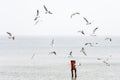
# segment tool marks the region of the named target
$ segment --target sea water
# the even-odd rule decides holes
[[[95,77],[95,79],[102,80],[110,79],[113,80],[120,80],[119,75],[116,76],[118,77],[114,76],[119,73],[120,69],[119,71],[120,55],[120,37],[111,37],[113,41],[105,40],[106,37],[102,36],[94,36],[89,37],[79,36],[34,36],[16,36],[15,40],[9,39],[6,37],[1,37],[0,40],[0,80],[52,80],[50,79],[56,80],[62,79],[67,80],[65,79],[70,79],[70,74],[69,70],[70,68],[69,64],[71,59],[73,59],[77,61],[77,65],[78,64],[80,63],[81,65],[81,71],[84,75],[80,76],[85,80],[93,80],[94,77],[89,75],[89,74],[85,73],[84,70],[88,72],[92,70],[93,68],[97,70],[93,70],[94,74],[97,72],[98,69],[102,71],[96,75],[100,78]],[[107,63],[108,61],[110,65],[114,64],[113,67],[115,71],[116,68],[116,72],[113,72],[113,69],[104,67],[106,65],[102,63],[102,61],[103,60],[107,60]],[[105,71],[106,73],[108,69],[108,74],[110,71],[110,73],[107,78],[102,78],[103,75],[101,74]],[[81,52],[80,51],[83,46],[87,55],[88,56],[85,55]],[[55,55],[53,54],[49,54],[49,52],[51,52],[54,51],[58,54]],[[87,45],[84,44],[89,42],[93,44],[93,46]],[[54,46],[51,46],[51,42],[53,38],[54,40]],[[91,76],[91,79],[85,78],[85,76],[87,74],[90,78]],[[69,56],[70,51],[72,51],[72,57]],[[60,74],[62,76],[58,79],[57,78]],[[99,58],[103,59],[101,60],[97,60],[97,58]],[[63,73],[63,75],[61,70],[66,71]],[[86,66],[85,66],[87,62],[89,65]],[[56,75],[53,75],[53,73],[56,73]],[[32,58],[33,54],[35,56]],[[114,78],[109,78],[112,76]],[[88,67],[91,67],[89,70]],[[97,66],[100,65],[101,67]],[[82,69],[82,68],[86,68],[84,69]],[[79,70],[78,73],[80,73]],[[94,64],[92,65],[89,64]],[[112,69],[112,73],[111,71]],[[58,71],[58,75],[57,73]]]

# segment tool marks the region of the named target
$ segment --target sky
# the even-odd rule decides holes
[[[83,35],[79,33],[76,31],[83,30],[88,37],[91,34],[94,28],[98,27],[98,30],[96,31],[96,35],[103,35],[120,36],[120,23],[119,25],[120,17],[120,4],[119,6],[120,1],[118,0],[0,0],[0,35],[7,35],[6,32],[10,32],[15,35],[26,35],[30,36],[49,35]],[[39,23],[35,25],[34,26],[35,22],[34,19],[36,15],[37,11],[38,9],[40,12],[39,16],[40,14]],[[44,5],[54,14],[45,14],[45,11],[43,5]],[[89,25],[86,25],[86,21],[82,18],[85,17],[93,24]],[[79,12],[80,14],[81,15],[76,15],[71,19],[70,17],[72,13]]]

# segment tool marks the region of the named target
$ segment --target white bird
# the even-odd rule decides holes
[[[98,28],[97,26],[93,31],[94,32],[91,34],[95,34],[95,32]]]
[[[54,44],[54,37],[51,42],[51,45],[53,48]]]
[[[102,62],[106,64],[106,66],[110,66],[110,64],[108,62],[104,61]]]
[[[92,43],[85,43],[85,45],[91,45],[89,46],[93,47]]]
[[[82,33],[84,36],[85,34],[83,30],[79,31],[76,31]]]
[[[72,51],[70,51],[69,56],[72,57]]]
[[[82,52],[86,57],[87,55],[85,51],[83,46],[82,49],[79,51]]]
[[[11,36],[13,35],[9,32],[5,32],[10,36]]]
[[[50,14],[54,14],[50,11],[48,11],[47,7],[44,5],[43,5],[46,12],[45,13],[45,14],[49,13]]]
[[[53,54],[56,55],[56,52],[54,51],[50,52],[49,53],[49,54]]]
[[[16,38],[11,34],[13,33],[7,32],[6,33],[10,36],[7,38],[14,40]]]
[[[105,39],[105,40],[109,40],[111,43],[112,39],[108,37],[106,38]]]
[[[92,23],[90,22],[84,17],[82,18],[86,21],[86,25],[90,25]]]
[[[39,14],[39,10],[37,10],[37,12],[36,16],[34,20],[35,21],[40,17]]]
[[[76,13],[71,14],[70,18],[71,18],[75,15],[80,15],[80,13],[78,12],[74,12]]]

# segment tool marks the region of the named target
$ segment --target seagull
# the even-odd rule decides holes
[[[71,14],[70,18],[72,18],[74,15],[78,14],[76,15],[80,15],[80,13],[78,12],[74,12],[76,13]]]
[[[54,37],[51,42],[51,45],[53,48],[54,44]]]
[[[13,33],[7,32],[6,33],[10,36],[7,38],[14,40],[16,38],[11,34]]]
[[[56,55],[56,52],[54,51],[50,52],[49,53],[49,54],[53,54]]]
[[[108,37],[106,38],[105,39],[105,40],[109,40],[111,43],[112,39]]]
[[[108,62],[104,61],[102,62],[106,64],[106,66],[110,66],[110,64]]]
[[[37,12],[36,16],[34,20],[35,21],[40,17],[39,14],[39,10],[37,10]]]
[[[70,51],[69,56],[72,57],[72,51]]]
[[[93,47],[92,43],[85,43],[85,45],[89,45],[88,44],[92,47]]]
[[[44,8],[46,12],[45,13],[45,14],[50,13],[48,14],[53,14],[50,10],[49,12],[45,5],[44,4]]]
[[[80,32],[84,35],[85,35],[84,31],[83,30],[81,31],[77,31]]]
[[[9,32],[5,32],[10,36],[11,36],[13,35]]]
[[[85,51],[83,46],[82,49],[79,51],[82,52],[86,57],[87,55]]]
[[[92,23],[90,22],[84,17],[82,18],[86,21],[86,25],[90,25]]]
[[[35,54],[34,52],[31,58],[32,60],[34,58]]]
[[[93,34],[95,34],[95,31],[99,28],[97,27],[93,30]]]

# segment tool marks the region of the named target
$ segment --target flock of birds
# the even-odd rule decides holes
[[[34,19],[35,23],[35,25],[37,25],[39,21],[40,16],[40,12],[38,9],[36,12],[36,15]],[[8,35],[8,39],[10,39],[15,40],[15,36],[11,33],[10,32],[6,32]],[[43,4],[44,11],[45,9],[45,14],[54,14],[49,10],[48,9],[45,5],[44,5]],[[88,20],[86,17],[83,17],[83,19],[86,23],[86,25],[90,25],[93,23],[89,21]],[[82,53],[86,56],[87,56],[87,54],[84,47],[82,47],[80,51]],[[71,20],[75,15],[80,15],[80,13],[78,12],[74,12],[76,13],[72,13],[70,16]],[[96,32],[97,29],[98,31],[98,27],[94,28],[94,29],[91,35],[92,36],[96,36],[95,32]],[[50,45],[51,45],[53,49],[53,46],[54,48],[55,42],[54,38],[53,38]],[[85,35],[85,32],[82,30],[80,30],[76,32],[83,34],[81,35]],[[93,47],[93,44],[93,43],[88,42],[90,43],[86,43],[83,45],[88,45],[92,47]],[[110,37],[106,37],[105,40],[109,40],[111,43],[112,39]],[[51,52],[48,53],[51,54],[57,55],[56,51],[53,51]],[[107,63],[104,59],[103,62],[104,63],[109,66],[110,66],[109,63]],[[69,56],[72,57],[74,57],[72,55],[72,51],[70,51]],[[34,58],[35,54],[36,53],[34,53],[31,58],[32,60]],[[97,60],[103,60],[101,58],[97,58]],[[99,43],[94,43],[94,44],[98,44]]]
[[[45,10],[45,14],[53,14],[50,10],[49,11],[45,5],[43,5],[43,6]],[[35,26],[37,24],[39,20],[37,20],[39,17],[39,10],[37,10],[37,13],[35,18],[34,21],[36,21]],[[86,17],[83,17],[83,19],[86,23],[86,25],[90,25],[93,23],[89,21],[88,20]],[[84,47],[82,47],[80,51],[82,53],[86,56],[87,56],[87,54]],[[70,16],[71,20],[75,15],[80,15],[80,13],[78,12],[74,12],[76,13],[72,13]],[[98,28],[99,27],[94,28],[92,33],[91,36],[96,36],[95,32],[99,29]],[[94,44],[99,44],[97,43],[89,43],[91,42],[83,44],[86,45],[84,46],[89,45],[91,47],[93,47]],[[55,42],[54,38],[53,38],[50,45],[51,45],[53,49],[53,46],[54,48]],[[83,34],[81,35],[85,35],[85,32],[82,30],[80,30],[76,32]],[[52,51],[50,52],[48,53],[50,54],[57,55],[56,51]],[[110,66],[110,65],[107,61],[103,60],[105,61],[101,61],[104,63],[108,66]],[[105,40],[109,40],[111,43],[112,39],[110,37],[106,37]],[[73,57],[72,52],[73,51],[70,51],[69,56],[69,57]],[[98,58],[97,60],[99,60]],[[81,65],[81,64],[80,63],[80,65]]]

